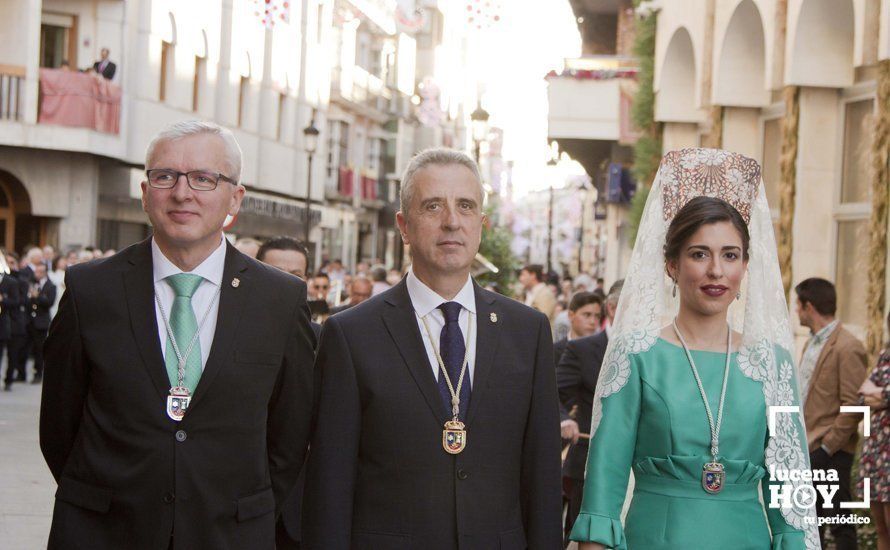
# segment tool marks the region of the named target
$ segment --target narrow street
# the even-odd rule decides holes
[[[0,392],[0,548],[19,550],[33,550],[46,547],[46,539],[50,526],[54,492],[56,485],[41,455],[38,442],[38,426],[40,395],[40,387],[27,384],[15,384],[12,392]]]

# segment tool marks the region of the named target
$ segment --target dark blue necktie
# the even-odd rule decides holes
[[[443,313],[445,323],[440,335],[440,342],[439,347],[443,362],[454,389],[456,391],[466,351],[464,338],[459,325],[459,317],[462,307],[458,302],[445,302],[438,307]],[[464,380],[460,391],[459,420],[465,421],[471,393],[469,370],[464,376]],[[444,376],[440,372],[438,378],[439,389],[447,410],[449,418],[453,416],[451,394]]]

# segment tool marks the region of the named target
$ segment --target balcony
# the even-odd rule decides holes
[[[21,121],[23,114],[22,99],[22,95],[24,91],[25,71],[24,67],[4,65],[0,65],[0,120],[4,120]]]
[[[111,134],[119,134],[122,91],[119,86],[97,75],[58,69],[41,68],[40,73],[40,92],[38,118],[38,123],[89,129]]]
[[[630,109],[636,86],[637,67],[634,59],[620,56],[590,56],[565,60],[565,68],[560,72],[553,71],[547,75],[549,107],[549,138],[554,139],[574,139],[614,141],[624,144],[633,144],[638,136],[630,122]]]
[[[336,67],[332,72],[332,94],[331,101],[341,103],[349,109],[382,123],[387,122],[393,99],[393,93],[379,77],[371,74],[362,67],[355,65],[348,68]]]

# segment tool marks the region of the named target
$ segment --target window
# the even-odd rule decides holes
[[[320,45],[323,44],[324,34],[324,4],[322,3],[317,6],[317,14],[316,18],[317,28],[316,42]]]
[[[870,177],[870,150],[872,145],[875,101],[873,97],[859,98],[842,101],[842,125],[843,133],[840,178],[839,200],[835,210],[836,232],[835,267],[835,280],[838,296],[838,315],[842,322],[862,328],[866,325],[866,309],[863,305],[867,300],[868,274],[867,263],[870,238],[868,231],[868,220],[871,208]]]
[[[864,327],[866,323],[866,305],[868,283],[867,274],[868,249],[870,240],[868,232],[868,219],[856,219],[839,221],[837,225],[837,253],[835,282],[838,293],[838,316],[843,323]]]
[[[51,68],[60,68],[63,61],[67,61],[72,70],[77,70],[77,59],[76,16],[65,14],[42,12],[41,17],[40,48],[39,59],[40,67]]]
[[[869,179],[870,159],[870,151],[872,143],[874,120],[874,99],[870,98],[863,100],[849,102],[845,105],[844,122],[844,137],[843,170],[841,185],[841,203],[857,203],[870,202],[870,183]]]
[[[206,58],[197,56],[195,58],[195,70],[193,86],[192,111],[198,112],[200,108],[200,102],[201,94],[206,85]]]
[[[282,131],[284,126],[287,107],[287,93],[279,93],[278,104],[278,112],[276,132],[276,140],[280,141],[282,136]]]
[[[773,212],[773,218],[777,216],[779,205],[779,189],[781,177],[781,118],[773,118],[764,121],[763,131],[762,174],[766,194],[769,205]]]
[[[237,117],[237,123],[239,127],[243,126],[245,120],[248,98],[249,94],[250,78],[247,76],[241,76],[239,87],[239,95]]]
[[[160,67],[159,90],[159,101],[163,102],[166,101],[168,94],[168,85],[173,79],[173,44],[162,40],[161,47],[161,60]]]

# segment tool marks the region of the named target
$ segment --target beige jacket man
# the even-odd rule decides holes
[[[856,405],[858,398],[858,389],[867,376],[867,354],[861,342],[840,324],[836,328],[828,338],[820,354],[807,391],[804,412],[810,453],[824,444],[830,454],[840,450],[854,454],[858,437],[857,428],[862,416],[858,414],[848,413],[840,414],[841,405]]]
[[[552,291],[546,284],[542,282],[533,287],[528,293],[526,304],[535,309],[545,314],[552,324],[554,319],[557,301]]]

